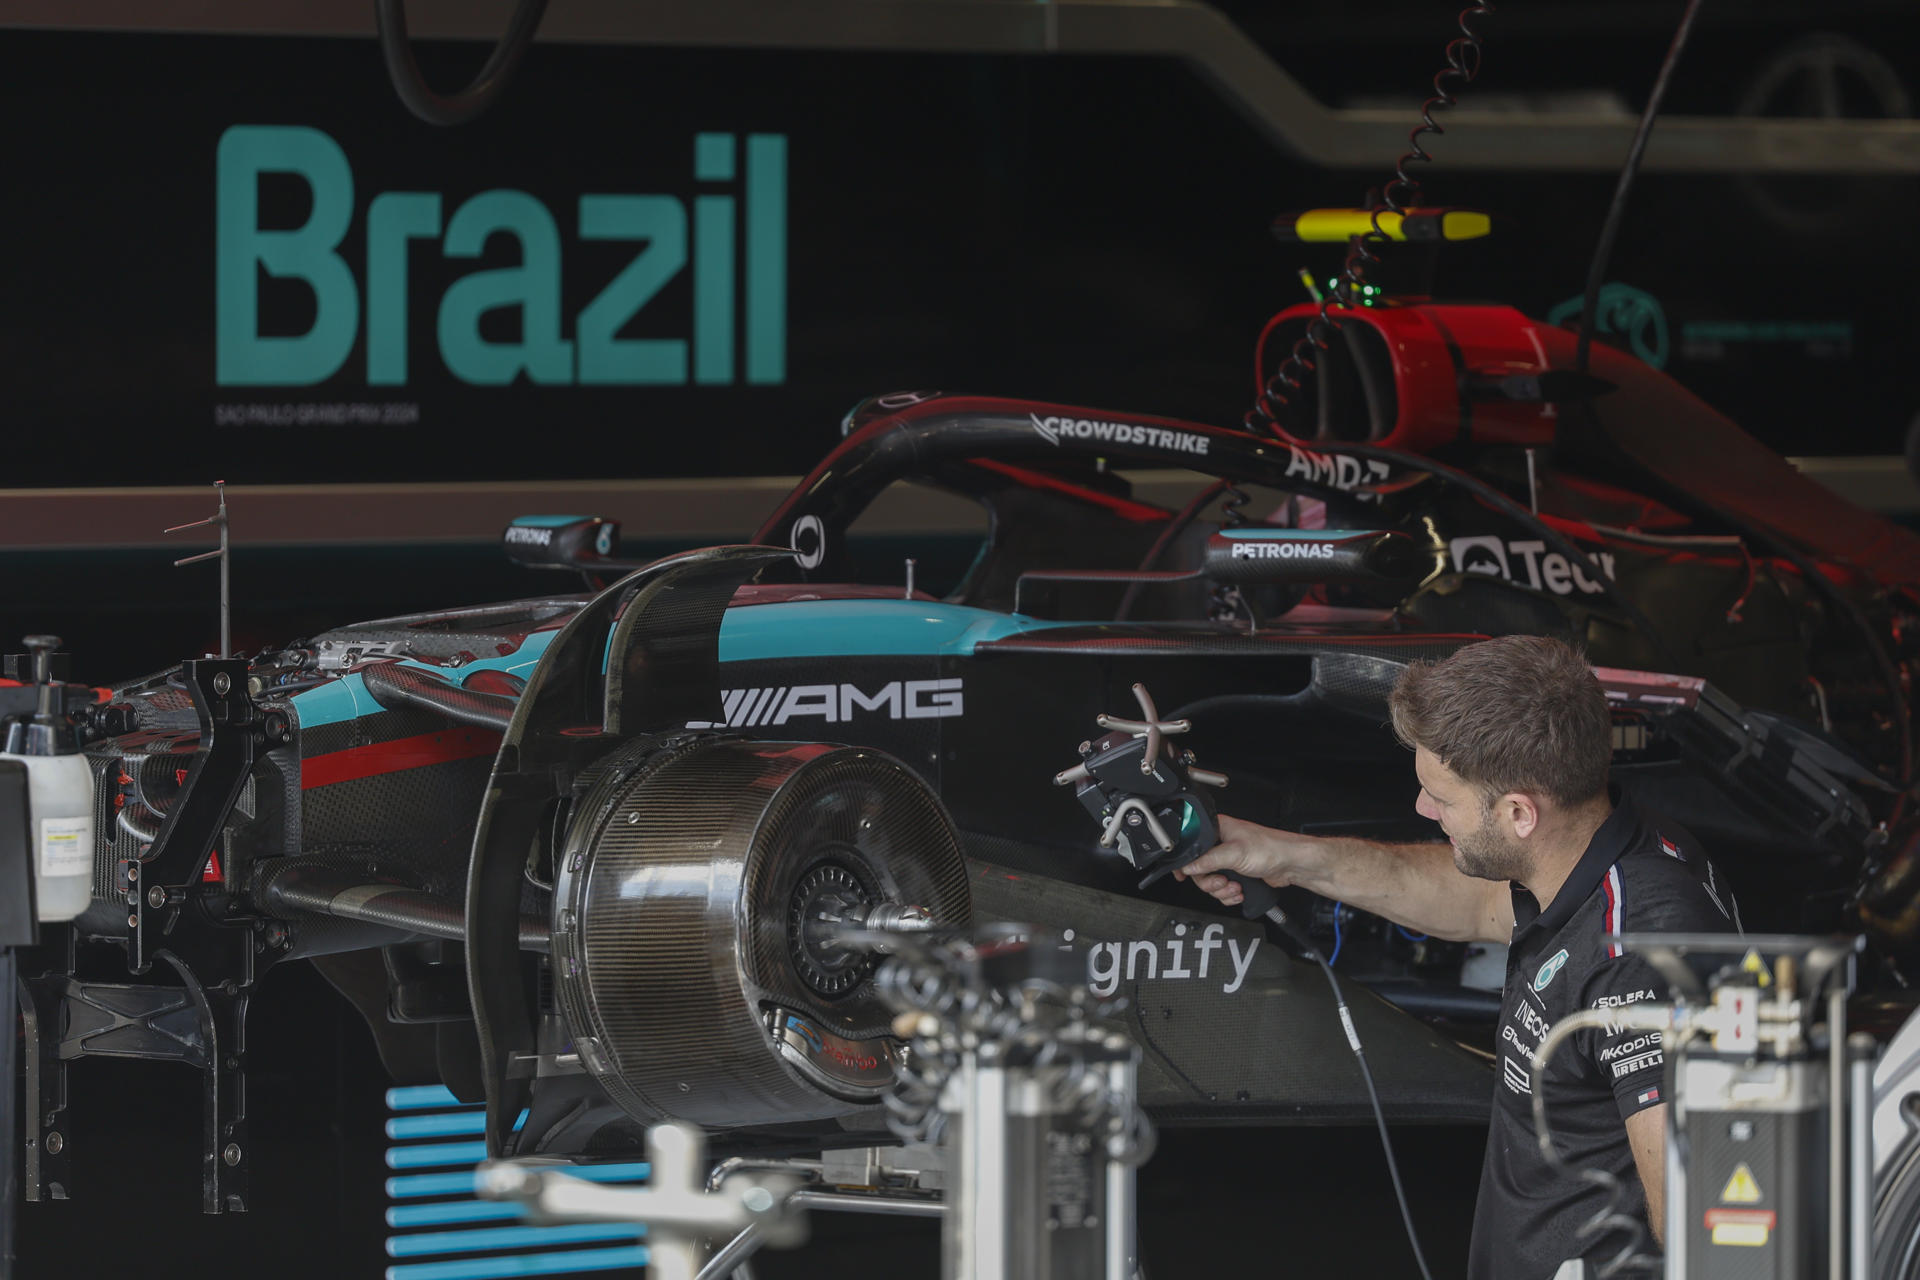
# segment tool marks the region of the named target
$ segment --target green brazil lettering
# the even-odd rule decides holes
[[[578,240],[631,242],[642,247],[574,318],[571,338],[564,336],[561,297],[562,238],[554,213],[530,193],[510,189],[482,190],[444,217],[442,195],[428,192],[382,192],[366,205],[364,281],[365,377],[370,386],[403,386],[409,379],[407,262],[415,242],[438,240],[446,259],[478,258],[491,235],[511,234],[521,249],[519,266],[472,272],[451,283],[437,303],[436,334],[440,358],[451,375],[469,384],[499,387],[523,375],[533,385],[722,386],[736,383],[736,348],[742,348],[745,384],[777,385],[785,381],[787,141],[783,134],[749,134],[742,149],[732,133],[700,133],[694,139],[694,179],[701,183],[733,182],[744,149],[743,194],[700,193],[689,204],[673,194],[582,194],[577,205]],[[339,250],[356,213],[353,171],[344,150],[327,134],[311,127],[239,125],[227,129],[218,143],[216,169],[216,384],[223,386],[307,386],[330,379],[346,365],[362,324],[362,282]],[[692,338],[618,338],[619,331],[692,261]],[[260,333],[257,272],[302,282],[315,296],[315,319],[306,334],[274,337]],[[310,188],[311,209],[304,224],[288,230],[261,227],[257,197],[263,174],[291,174]],[[484,312],[517,307],[522,321],[519,341],[490,341],[479,332]],[[736,296],[744,299],[744,325],[736,324]]]

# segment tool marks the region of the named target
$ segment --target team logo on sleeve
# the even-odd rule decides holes
[[[1541,965],[1532,984],[1532,988],[1536,993],[1544,991],[1551,983],[1568,960],[1568,951],[1563,948]]]

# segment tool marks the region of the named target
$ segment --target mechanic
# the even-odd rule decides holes
[[[1297,885],[1441,938],[1511,943],[1498,1034],[1495,1100],[1472,1234],[1469,1274],[1476,1280],[1544,1280],[1616,1254],[1625,1242],[1618,1232],[1586,1237],[1578,1229],[1606,1206],[1609,1192],[1579,1176],[1581,1170],[1603,1169],[1619,1180],[1622,1205],[1661,1234],[1664,1172],[1663,1052],[1657,1032],[1584,1032],[1558,1051],[1546,1074],[1549,1121],[1567,1170],[1550,1166],[1537,1147],[1530,1109],[1534,1056],[1553,1022],[1574,1011],[1665,999],[1667,986],[1649,964],[1608,939],[1621,932],[1738,930],[1737,904],[1695,841],[1673,822],[1610,793],[1611,720],[1604,692],[1584,659],[1567,645],[1544,637],[1512,636],[1470,644],[1439,663],[1414,664],[1389,696],[1393,729],[1414,752],[1419,814],[1438,823],[1450,842],[1391,845],[1347,837],[1308,837],[1222,816],[1222,842],[1180,872],[1225,904],[1239,903],[1241,887],[1217,872],[1232,870],[1278,886]]]

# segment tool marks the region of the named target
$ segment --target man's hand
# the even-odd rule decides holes
[[[1220,873],[1229,871],[1282,888],[1294,882],[1291,877],[1299,846],[1310,839],[1220,814],[1218,820],[1221,842],[1172,874],[1181,879],[1188,879],[1227,906],[1239,906],[1244,896],[1241,885]]]
[[[1312,836],[1262,826],[1223,815],[1218,818],[1221,840],[1216,846],[1174,872],[1227,906],[1239,907],[1244,898],[1242,887],[1222,873],[1231,872],[1281,888],[1294,885],[1437,937],[1453,940],[1508,941],[1513,931],[1511,896],[1506,883],[1468,878],[1454,867],[1450,845],[1440,843],[1392,845],[1348,837]]]

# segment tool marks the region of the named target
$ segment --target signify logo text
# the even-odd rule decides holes
[[[438,192],[381,192],[364,206],[364,263],[350,263],[342,251],[357,210],[352,168],[343,149],[328,134],[309,127],[244,125],[229,128],[218,143],[216,173],[216,382],[224,386],[306,386],[330,379],[347,364],[364,321],[365,381],[372,386],[404,386],[416,367],[408,349],[409,305],[435,306],[438,356],[452,376],[474,385],[505,385],[520,377],[540,385],[702,385],[777,385],[785,380],[787,145],[785,135],[706,133],[694,136],[693,179],[703,187],[741,181],[741,193],[703,189],[689,201],[668,194],[582,194],[573,221],[578,241],[629,242],[638,249],[568,323],[562,313],[563,220],[532,194],[512,189],[481,190],[446,215]],[[444,259],[476,259],[498,234],[517,240],[519,265],[465,273],[434,301],[409,299],[408,262],[435,240]],[[616,336],[691,262],[693,296],[690,338]],[[260,332],[260,274],[304,284],[314,299],[314,318],[306,333],[283,336]],[[285,230],[260,225],[260,178],[267,174],[293,175],[310,191],[310,211],[302,224]],[[510,341],[482,335],[482,315],[504,308],[519,312],[519,337]]]

